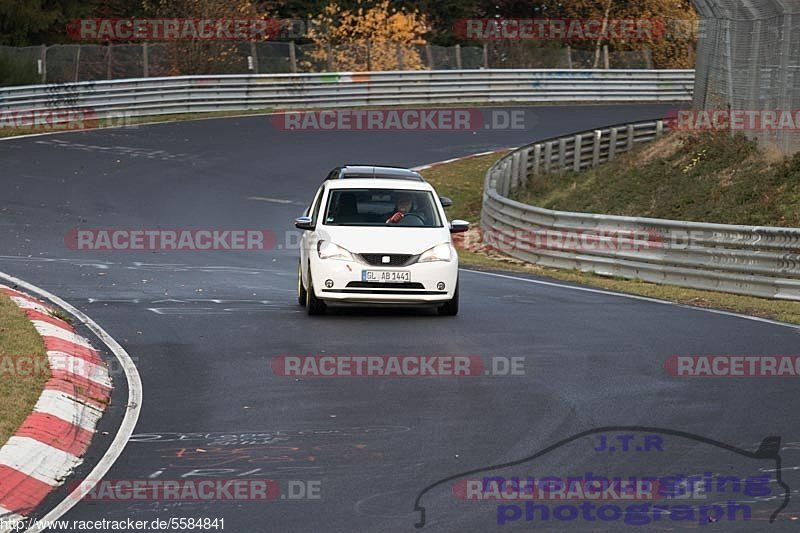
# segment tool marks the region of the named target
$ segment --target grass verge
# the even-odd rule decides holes
[[[538,176],[513,197],[519,201],[548,209],[729,224],[800,227],[800,152],[788,160],[775,153],[759,149],[755,143],[741,135],[731,136],[725,132],[708,133],[680,132],[668,134],[657,141],[641,146],[611,162],[582,172],[552,173]]]
[[[47,360],[44,345],[40,336],[23,312],[5,294],[0,294],[0,399],[0,447],[4,444],[31,412],[41,393],[45,383],[49,378],[49,370],[39,372],[39,369],[47,369]]]
[[[698,307],[718,309],[800,325],[800,302],[783,301],[649,283],[638,280],[625,280],[572,270],[558,270],[525,263],[496,252],[488,251],[471,252],[466,250],[459,250],[461,265],[479,270],[499,270],[531,274],[547,278],[624,293],[639,295]],[[435,186],[439,194],[452,197],[455,205],[447,211],[450,219],[461,218],[476,224],[480,217],[483,182],[486,170],[503,154],[494,154],[435,166],[422,172],[425,178]]]

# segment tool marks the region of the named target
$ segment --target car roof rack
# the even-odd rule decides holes
[[[421,182],[425,181],[419,173],[404,167],[377,165],[352,164],[334,168],[328,175],[327,180],[338,179],[361,178],[388,179],[401,179]]]

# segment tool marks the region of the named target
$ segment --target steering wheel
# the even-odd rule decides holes
[[[423,218],[419,215],[412,213],[408,213],[400,221],[397,225],[414,226],[424,226],[425,222]]]

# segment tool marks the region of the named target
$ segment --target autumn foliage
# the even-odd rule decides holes
[[[335,3],[328,4],[313,20],[308,36],[315,45],[307,55],[318,64],[339,71],[394,70],[416,70],[424,68],[418,46],[426,43],[424,36],[428,32],[427,19],[417,11],[410,11],[390,7],[389,0],[384,0],[376,4],[365,5],[360,2],[354,10],[346,9]]]

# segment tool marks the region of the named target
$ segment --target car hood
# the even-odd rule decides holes
[[[436,245],[446,242],[450,242],[450,234],[448,228],[390,227],[319,226],[317,232],[319,240],[328,240],[355,253],[387,253],[416,255]]]

